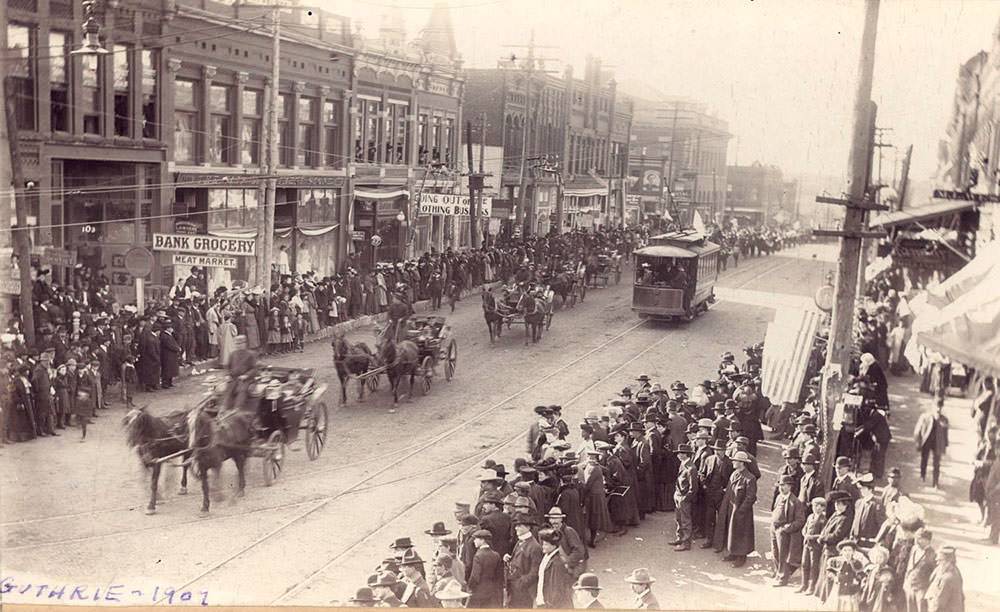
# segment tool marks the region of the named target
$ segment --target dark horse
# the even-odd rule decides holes
[[[185,460],[191,455],[185,451],[188,442],[187,421],[187,413],[183,411],[174,412],[160,418],[149,414],[144,406],[129,411],[123,419],[123,425],[126,429],[126,440],[129,447],[136,449],[144,467],[151,470],[151,495],[145,514],[154,514],[156,510],[157,490],[162,463],[159,459],[180,453]],[[180,494],[184,496],[187,492],[187,465],[183,464]]]
[[[203,500],[201,515],[207,515],[210,507],[208,474],[209,470],[215,470],[217,476],[223,463],[230,458],[236,465],[238,473],[237,497],[243,497],[245,490],[245,465],[256,438],[254,423],[255,414],[252,410],[237,409],[225,410],[214,416],[201,409],[194,409],[188,415],[187,427],[189,433],[188,446],[192,451],[192,460],[196,462],[202,485]]]
[[[483,294],[483,304],[482,304],[484,316],[490,335],[491,345],[497,339],[501,337],[504,320],[503,315],[500,310],[502,307],[492,295],[484,291]]]
[[[370,369],[375,357],[370,348],[364,343],[351,344],[344,339],[343,334],[339,334],[332,343],[334,361],[342,392],[342,405],[347,403],[347,387],[351,376],[359,376],[365,373]],[[365,386],[364,381],[359,381],[359,401],[363,402],[365,398]]]
[[[575,281],[575,276],[568,272],[561,272],[553,276],[551,280],[550,286],[553,292],[561,298],[560,307],[565,307],[567,300],[570,299],[570,308],[574,307],[576,302]]]
[[[518,302],[517,309],[523,314],[525,325],[525,345],[532,343],[536,343],[541,339],[543,323],[545,318],[545,310],[544,301],[531,295],[530,293],[523,293]]]
[[[409,390],[407,398],[412,398],[414,380],[420,361],[419,349],[415,343],[409,340],[404,340],[396,343],[391,336],[385,335],[379,348],[379,356],[381,363],[385,364],[387,373],[393,393],[394,404],[398,404],[398,387],[403,376],[409,375]]]

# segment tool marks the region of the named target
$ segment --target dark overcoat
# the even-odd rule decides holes
[[[171,332],[162,331],[159,338],[160,348],[160,363],[161,375],[164,379],[177,377],[179,373],[179,363],[181,352],[181,347]]]
[[[757,498],[757,481],[749,471],[744,470],[733,472],[728,489],[729,493],[729,521],[726,541],[729,554],[737,556],[747,555],[754,550],[754,535],[753,508]]]

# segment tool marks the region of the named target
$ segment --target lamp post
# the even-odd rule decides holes
[[[405,232],[404,226],[406,219],[406,215],[401,209],[395,217],[398,224],[399,257],[400,261],[404,260],[406,255]]]

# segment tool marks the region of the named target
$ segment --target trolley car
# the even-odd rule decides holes
[[[717,260],[721,247],[707,240],[705,236],[692,230],[669,233],[651,237],[648,245],[634,252],[634,279],[632,309],[642,317],[661,319],[682,318],[689,321],[708,308],[715,299],[714,289],[718,276]]]

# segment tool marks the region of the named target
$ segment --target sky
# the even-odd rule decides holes
[[[845,175],[865,4],[859,0],[448,0],[459,50],[468,67],[493,67],[499,57],[524,50],[504,46],[527,44],[532,29],[541,54],[555,60],[548,67],[561,69],[561,63],[570,63],[580,76],[587,54],[600,57],[623,86],[637,82],[669,96],[682,96],[704,101],[715,114],[728,121],[734,137],[729,148],[729,163],[747,164],[757,161],[779,165],[787,174]],[[993,0],[882,0],[879,20],[873,98],[879,106],[878,126],[892,128],[885,141],[900,147],[913,144],[912,178],[929,179],[935,170],[937,145],[948,123],[959,66],[978,51],[992,48],[993,33],[1000,17],[1000,2]],[[434,0],[320,0],[321,6],[361,22],[366,36],[376,36],[381,15],[394,4],[400,9],[412,38],[426,25]],[[884,173],[890,174],[896,150],[885,149]]]

